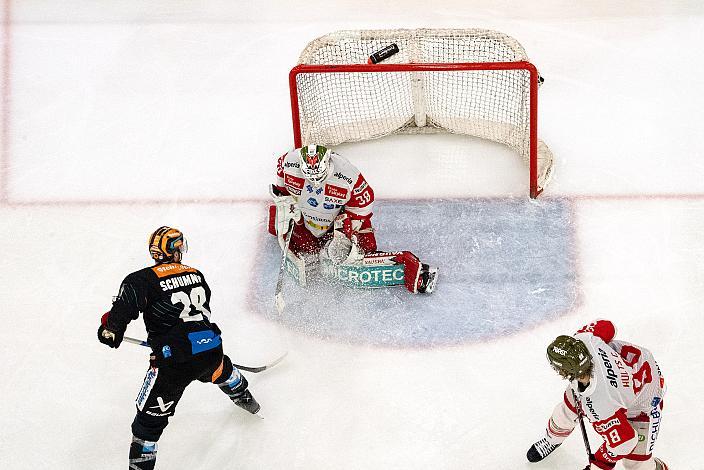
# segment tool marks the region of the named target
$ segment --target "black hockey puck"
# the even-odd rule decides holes
[[[386,59],[399,52],[399,48],[397,44],[393,43],[387,46],[380,50],[370,55],[368,61],[369,64],[376,64]]]

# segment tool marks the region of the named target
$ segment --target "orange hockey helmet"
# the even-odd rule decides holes
[[[180,261],[182,254],[186,253],[188,248],[186,239],[181,231],[172,227],[162,226],[152,233],[149,239],[149,251],[152,258],[159,263],[174,261],[178,255],[178,259],[175,261]]]

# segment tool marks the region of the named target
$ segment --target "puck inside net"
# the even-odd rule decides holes
[[[399,52],[399,48],[397,44],[393,43],[389,45],[370,55],[368,61],[369,64],[376,64],[390,57]]]

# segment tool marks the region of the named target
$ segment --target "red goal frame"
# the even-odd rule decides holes
[[[300,64],[291,69],[289,76],[289,84],[291,104],[292,122],[295,148],[302,147],[301,128],[298,95],[297,77],[301,74],[352,72],[356,73],[375,72],[426,72],[496,70],[526,70],[529,74],[529,163],[530,197],[535,198],[544,191],[538,184],[538,97],[539,75],[537,68],[531,63],[527,61],[511,62],[433,63],[375,64],[362,64],[318,65]]]

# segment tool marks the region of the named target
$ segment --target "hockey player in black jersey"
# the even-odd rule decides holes
[[[142,313],[151,349],[150,365],[136,401],[137,412],[131,428],[133,436],[129,454],[129,470],[153,470],[156,462],[157,443],[187,386],[195,380],[214,383],[238,406],[255,415],[261,408],[248,389],[248,382],[223,351],[219,327],[210,321],[210,289],[200,271],[181,263],[182,256],[187,250],[186,240],[179,230],[164,226],[156,230],[149,238],[149,251],[156,264],[129,274],[121,284],[118,296],[114,299],[111,310],[102,316],[98,334],[99,341],[113,348],[119,347],[128,323]]]

